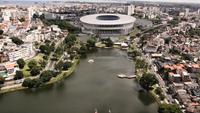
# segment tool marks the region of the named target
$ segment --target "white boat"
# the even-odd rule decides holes
[[[93,113],[98,113],[97,109],[95,107],[95,112]]]
[[[89,63],[93,63],[94,61],[94,59],[89,59],[88,61]]]
[[[109,113],[111,113],[111,110],[109,108]]]
[[[116,75],[120,78],[125,78],[127,76],[124,74],[123,74]]]

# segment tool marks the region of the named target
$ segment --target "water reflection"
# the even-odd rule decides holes
[[[75,72],[70,77],[55,84],[47,86],[34,90],[27,90],[11,93],[6,94],[0,97],[0,103],[1,113],[28,113],[47,113],[94,113],[94,109],[97,108],[100,113],[108,113],[109,107],[112,111],[112,113],[157,113],[157,105],[154,100],[150,95],[138,93],[138,84],[134,80],[124,79],[119,79],[116,74],[123,73],[129,73],[134,72],[134,63],[129,61],[127,58],[126,53],[118,50],[103,50],[101,49],[96,53],[91,54],[88,58],[94,58],[96,61],[92,64],[88,63],[88,59],[82,59]]]

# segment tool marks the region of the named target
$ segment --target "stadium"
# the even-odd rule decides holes
[[[86,33],[95,34],[97,34],[101,36],[110,36],[125,35],[129,34],[132,30],[134,23],[136,19],[134,17],[126,15],[118,14],[91,14],[93,15],[89,15],[81,17],[80,20],[82,24],[82,31]]]

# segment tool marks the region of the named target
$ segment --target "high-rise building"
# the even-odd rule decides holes
[[[128,5],[126,8],[126,11],[127,15],[131,15],[134,14],[135,6],[131,4],[132,5]]]
[[[189,13],[189,8],[186,8],[185,11],[185,16],[188,17]]]
[[[198,13],[200,16],[200,9],[198,9]]]

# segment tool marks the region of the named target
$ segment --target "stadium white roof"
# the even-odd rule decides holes
[[[127,24],[135,22],[136,19],[134,17],[126,15],[118,14],[110,14],[104,13],[106,14],[95,14],[84,16],[80,18],[80,21],[87,24],[96,25],[120,25]]]

